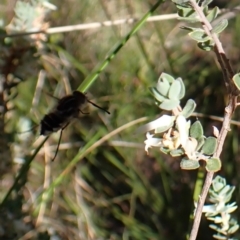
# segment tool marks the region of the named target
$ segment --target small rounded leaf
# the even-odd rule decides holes
[[[207,155],[211,155],[215,152],[217,144],[217,139],[214,137],[208,137],[205,141],[204,146],[203,144],[202,150],[203,154]]]
[[[199,139],[203,137],[203,129],[201,124],[200,121],[195,121],[190,128],[190,136],[196,139]]]
[[[179,100],[183,98],[185,95],[185,86],[181,78],[180,77],[175,80],[176,81],[180,82],[181,86],[181,90],[178,97]]]
[[[159,106],[161,109],[170,111],[179,106],[180,102],[178,99],[174,99],[170,100],[167,99],[163,101]]]
[[[203,135],[201,138],[197,139],[198,143],[198,145],[196,149],[197,152],[200,148],[201,150],[201,148],[203,145],[205,141],[205,137]]]
[[[171,150],[170,153],[171,156],[176,157],[184,155],[184,153],[183,149],[173,149],[175,150]]]
[[[213,0],[204,0],[203,2],[202,0],[201,7],[205,7],[209,5]]]
[[[191,32],[198,29],[200,28],[196,28],[188,26],[181,26],[180,28],[184,30],[190,31]],[[176,78],[176,80],[177,80],[177,79]]]
[[[194,160],[184,159],[184,157],[181,161],[180,166],[181,168],[187,170],[191,170],[199,168],[200,165],[198,161]]]
[[[182,5],[189,2],[189,0],[172,0],[173,3],[174,1],[175,5],[176,3],[178,8],[183,7],[180,5]]]
[[[217,25],[213,27],[212,32],[216,33],[217,34],[221,33],[227,26],[228,24],[228,20],[226,19],[221,20],[218,24],[217,22]]]
[[[165,79],[159,79],[158,83],[157,83],[156,87],[159,93],[164,96],[167,96],[170,86],[169,82]]]
[[[212,183],[212,187],[214,191],[215,192],[219,192],[221,190],[227,185],[226,180],[226,179],[221,177],[217,175],[213,180]]]
[[[213,49],[214,43],[213,44],[212,40],[208,40],[210,41],[202,42],[198,42],[198,44],[197,44],[199,48],[205,51],[211,51]]]
[[[175,79],[170,75],[166,73],[163,72],[160,76],[159,79],[163,79],[168,81],[170,84],[173,83]]]
[[[190,99],[189,99],[183,109],[181,113],[181,115],[182,115],[186,118],[190,117],[191,115],[194,111],[196,107],[196,104],[194,100]]]
[[[228,231],[228,234],[232,234],[236,232],[239,228],[239,226],[236,222],[236,225],[232,226]]]
[[[186,21],[191,21],[189,20],[196,21],[197,21],[197,15],[195,11],[188,5],[184,3],[179,3],[181,4],[177,4],[176,6],[178,9],[178,15],[180,16],[179,20],[186,19]],[[183,1],[187,2],[186,0]]]
[[[149,89],[151,93],[157,101],[161,102],[166,99],[163,95],[160,94],[158,90],[154,87],[150,87]]]
[[[192,15],[192,17],[179,17],[178,20],[182,21],[191,22],[192,23],[199,22],[199,20],[196,16]],[[179,11],[178,12],[179,14]]]
[[[207,160],[206,163],[206,170],[209,171],[217,172],[218,171],[221,169],[221,160],[218,158],[211,158]]]
[[[164,153],[164,154],[168,154],[170,152],[169,148],[161,147],[160,146],[160,151]]]
[[[238,73],[233,76],[233,81],[236,87],[240,90],[240,73]]]
[[[181,91],[181,86],[180,82],[176,81],[174,81],[171,85],[170,89],[169,90],[168,96],[170,100],[175,99],[179,100],[179,95]]]
[[[218,228],[219,227],[213,224],[210,224],[209,227],[214,230],[217,231]],[[222,240],[227,240],[225,236],[224,235],[224,239]],[[220,237],[222,236],[219,235],[215,235]],[[220,239],[218,238],[217,238],[213,235],[216,239]]]
[[[205,42],[211,39],[202,29],[197,29],[199,30],[196,30],[188,34],[192,39],[198,42]]]
[[[213,234],[213,238],[219,240],[228,240],[228,238],[226,236],[222,235],[221,236],[218,232],[218,234]],[[209,226],[209,227],[216,231],[220,230],[218,228],[218,227],[212,224],[210,225]],[[214,226],[211,226],[212,225]]]
[[[218,7],[214,7],[213,9],[208,11],[208,13],[207,18],[209,22],[212,22],[217,16],[220,12]]]
[[[162,73],[159,78],[157,83],[156,87],[159,93],[164,96],[167,96],[168,92],[170,88],[170,84],[174,81],[174,79],[171,75],[164,73]]]

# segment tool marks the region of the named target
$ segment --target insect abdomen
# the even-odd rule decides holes
[[[40,135],[46,135],[44,136],[51,134],[52,132],[56,132],[61,129],[67,124],[68,120],[68,118],[62,114],[61,114],[57,112],[53,112],[44,116],[44,117],[41,122],[41,123]]]

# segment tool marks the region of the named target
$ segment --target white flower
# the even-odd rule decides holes
[[[154,146],[155,147],[160,146],[161,144],[162,139],[160,138],[153,138],[154,134],[150,134],[149,131],[146,135],[147,139],[144,141],[145,145],[145,150],[148,154],[148,149]]]

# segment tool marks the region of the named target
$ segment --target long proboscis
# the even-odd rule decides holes
[[[110,114],[110,112],[104,108],[101,107],[87,99],[87,101],[96,107],[104,111],[109,114]]]

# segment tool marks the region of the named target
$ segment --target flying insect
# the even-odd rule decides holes
[[[63,97],[64,98],[59,99],[57,104],[54,109],[44,116],[40,123],[40,135],[48,136],[49,135],[54,132],[61,130],[59,139],[56,151],[52,161],[56,158],[59,147],[61,140],[63,130],[65,129],[74,118],[78,118],[79,114],[79,112],[83,114],[89,114],[87,113],[82,112],[81,108],[84,104],[88,102],[92,104],[94,106],[104,111],[109,114],[111,113],[104,108],[103,108],[90,101],[86,96],[85,94],[79,91],[75,91],[71,94]]]

